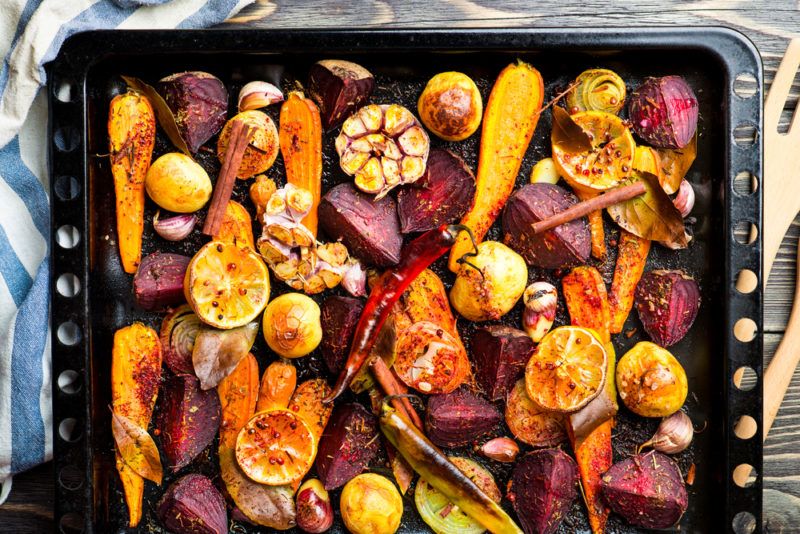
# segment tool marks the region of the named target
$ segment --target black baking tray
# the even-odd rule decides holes
[[[356,60],[377,75],[374,101],[401,102],[414,111],[417,97],[429,76],[442,70],[460,70],[474,77],[485,99],[499,70],[517,58],[530,62],[544,74],[547,102],[584,68],[603,66],[619,72],[631,89],[647,75],[681,74],[695,87],[700,104],[699,151],[689,176],[697,192],[693,243],[687,251],[671,252],[655,246],[647,267],[682,267],[696,277],[704,294],[700,314],[688,336],[672,349],[686,368],[690,383],[688,410],[697,427],[706,425],[690,449],[677,458],[685,474],[692,462],[697,467],[688,511],[677,529],[682,532],[761,532],[762,445],[759,433],[749,439],[738,439],[732,430],[739,417],[749,414],[760,427],[762,415],[762,294],[759,288],[747,294],[735,290],[736,274],[747,268],[761,278],[761,239],[741,244],[740,224],[761,226],[762,190],[734,178],[762,174],[762,65],[752,42],[731,29],[697,28],[609,28],[416,30],[282,31],[241,30],[88,32],[71,37],[48,68],[50,111],[49,139],[52,211],[52,279],[54,448],[56,476],[55,516],[63,532],[126,532],[126,512],[114,466],[108,407],[111,340],[114,330],[138,319],[157,327],[161,317],[136,310],[131,293],[131,279],[120,267],[115,240],[113,190],[107,155],[106,119],[109,100],[125,87],[119,75],[135,75],[151,82],[179,70],[206,70],[226,82],[234,110],[239,87],[251,79],[267,79],[288,88],[305,80],[308,65],[327,56]],[[615,459],[628,455],[653,432],[657,422],[635,418],[622,408],[615,431]],[[524,183],[534,162],[549,155],[550,112],[544,113],[522,166],[518,183]],[[175,246],[152,237],[152,203],[147,210],[145,253],[158,249],[188,253],[201,241],[198,236]],[[147,483],[141,532],[162,532],[153,512],[162,490]],[[331,134],[325,135],[324,187],[347,179],[337,167]],[[474,170],[477,160],[478,134],[460,144],[431,141],[459,153]],[[586,532],[589,524],[578,501],[558,532]],[[413,499],[406,499],[402,532],[429,532],[413,511]],[[748,343],[735,339],[732,326],[741,318],[753,319],[758,333]],[[750,464],[756,474],[745,489],[734,484],[731,473],[738,464]],[[214,475],[214,446],[186,469]],[[325,371],[317,355],[298,361],[300,378]],[[618,336],[618,355],[643,336],[634,313],[625,328],[637,329],[633,337]],[[741,390],[733,384],[733,373],[742,366],[752,369],[752,377]],[[200,152],[199,160],[215,178],[219,166],[212,153]],[[612,514],[608,532],[636,532]],[[262,368],[274,357],[262,343],[254,347]],[[608,281],[614,265],[614,255],[598,266]],[[269,532],[255,527],[231,523],[236,532]],[[281,183],[283,170],[280,158],[269,174]],[[435,267],[449,287],[453,280],[440,263]],[[502,322],[519,324],[519,306]],[[160,133],[155,155],[170,149]],[[531,269],[530,276],[553,279],[553,274]],[[736,143],[735,134],[752,134],[751,142]],[[494,469],[502,488],[508,469]],[[235,195],[247,203],[244,187],[240,184]],[[332,532],[344,532],[339,515]],[[462,333],[468,341],[471,328],[462,324]],[[562,305],[558,321],[567,320]],[[274,293],[286,291],[275,282]],[[495,227],[489,237],[500,237]],[[165,485],[177,475],[168,474]]]

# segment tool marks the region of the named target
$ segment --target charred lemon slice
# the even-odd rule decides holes
[[[563,326],[550,331],[540,342],[526,367],[525,376],[526,390],[529,398],[544,410],[566,413],[577,411],[597,396],[605,384],[608,356],[603,344],[592,330],[575,326]]]
[[[261,258],[251,250],[241,248],[231,243],[212,241],[201,248],[189,262],[184,281],[184,290],[188,302],[193,310],[202,321],[212,326],[222,329],[232,329],[252,322],[265,307],[269,298],[270,288],[268,270]]]
[[[317,450],[317,440],[306,422],[296,414],[284,409],[277,409],[258,413],[252,417],[239,433],[236,443],[235,454],[238,465],[249,478],[258,483],[274,486],[290,484],[301,479],[312,466]]]
[[[603,191],[619,185],[624,179],[631,175],[635,145],[631,132],[620,118],[612,114],[598,111],[587,111],[573,114],[570,118],[586,133],[591,149],[577,148],[582,143],[575,143],[561,128],[554,128],[551,138],[553,159],[559,174],[574,188],[586,191]]]

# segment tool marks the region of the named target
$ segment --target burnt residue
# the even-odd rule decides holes
[[[698,428],[708,423],[707,431],[698,435],[690,448],[675,457],[684,475],[692,463],[698,464],[695,482],[689,489],[689,509],[681,524],[684,531],[712,531],[710,509],[723,505],[714,491],[725,465],[714,454],[723,447],[721,381],[723,374],[720,347],[723,298],[720,259],[724,257],[723,206],[712,183],[725,173],[722,167],[725,132],[716,126],[723,123],[721,74],[714,60],[696,57],[689,63],[667,50],[594,56],[585,54],[482,53],[452,54],[418,53],[346,54],[375,74],[375,90],[369,101],[377,104],[399,103],[416,113],[416,100],[430,77],[443,69],[463,71],[474,79],[486,104],[495,76],[509,63],[523,58],[541,71],[545,81],[545,103],[585,68],[603,67],[615,70],[633,88],[646,77],[680,73],[697,91],[700,109],[698,156],[688,176],[697,189],[695,238],[686,251],[670,251],[654,245],[646,268],[683,269],[698,280],[703,298],[696,323],[685,339],[670,349],[686,368],[690,391],[687,410]],[[96,531],[125,531],[127,514],[118,478],[102,473],[113,466],[113,442],[107,424],[110,340],[114,330],[137,320],[158,329],[163,315],[143,312],[133,303],[132,278],[120,269],[114,227],[113,185],[107,158],[106,115],[110,98],[124,87],[119,75],[133,75],[151,83],[177,71],[204,70],[223,80],[229,92],[228,118],[236,114],[236,96],[244,83],[260,78],[278,83],[285,92],[305,85],[309,66],[325,54],[297,54],[290,56],[194,53],[187,55],[144,56],[130,55],[103,59],[92,69],[87,80],[89,125],[91,234],[90,238],[90,291],[93,363],[91,382],[93,386],[92,413],[98,414],[92,436]],[[164,532],[154,512],[166,486],[184,474],[198,471],[220,486],[216,439],[206,450],[179,472],[166,474],[162,488],[146,483],[144,512],[140,532]],[[659,421],[637,417],[622,407],[618,416],[613,438],[615,462],[630,456],[654,433]],[[198,212],[199,224],[188,238],[178,243],[165,241],[154,232],[151,221],[158,207],[147,199],[143,255],[158,251],[192,255],[208,240],[199,232],[208,209]],[[494,431],[466,446],[445,451],[449,454],[471,457],[494,473],[498,486],[505,489],[513,465],[490,461],[479,454],[479,445],[495,436],[512,436],[503,421]],[[544,111],[517,178],[517,189],[528,182],[533,163],[550,155],[551,112]],[[341,171],[334,147],[338,127],[323,135],[323,192],[352,179]],[[431,147],[450,150],[474,172],[478,163],[480,130],[463,142],[450,143],[431,136]],[[321,376],[334,381],[318,350],[296,361],[298,381]],[[215,182],[220,169],[214,135],[194,156]],[[558,532],[588,531],[588,522],[582,501],[577,498]],[[615,336],[617,357],[646,336],[634,312],[622,331],[636,330],[632,337]],[[406,498],[401,533],[428,532],[417,515],[411,498]],[[529,281],[546,280],[560,289],[560,278],[567,272],[529,268]],[[259,336],[253,350],[262,371],[277,358]],[[617,254],[612,245],[605,261],[589,260],[610,283]],[[256,211],[248,196],[249,181],[237,180],[232,196],[252,213]],[[510,313],[494,323],[520,328],[523,306],[521,300]],[[457,329],[468,348],[478,324],[460,319]],[[443,258],[432,266],[449,290],[454,279]],[[606,529],[610,533],[638,532],[613,514]],[[159,128],[154,157],[176,150]],[[266,174],[282,187],[286,178],[281,157]],[[390,476],[383,450],[370,468]],[[570,323],[561,296],[554,326]],[[485,239],[503,240],[499,221],[493,225]],[[606,217],[606,240],[614,241],[619,233]],[[356,397],[348,392],[340,402],[357,401],[369,407],[367,395]],[[259,528],[236,522],[236,532],[264,532]],[[341,287],[312,297],[319,303],[330,294],[345,295]],[[278,281],[273,282],[272,297],[291,290]],[[338,509],[332,533],[345,533]],[[280,105],[264,110],[277,124]],[[331,492],[332,502],[338,503],[339,490]],[[254,232],[259,235],[261,226],[254,222]],[[503,506],[511,513],[510,503],[504,499]],[[523,445],[521,455],[532,449]]]

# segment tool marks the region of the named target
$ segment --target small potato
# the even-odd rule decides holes
[[[526,263],[520,255],[501,243],[493,241],[484,241],[478,245],[478,256],[468,258],[469,264],[463,263],[457,275],[449,296],[452,306],[465,318],[472,321],[485,321],[498,319],[510,311],[522,295],[526,287],[528,274]]]
[[[472,135],[477,129],[480,124],[483,113],[483,106],[480,93],[472,78],[460,72],[444,72],[436,75],[429,80],[418,101],[418,111],[423,124],[434,134],[447,141],[461,141]]]
[[[357,476],[349,481],[343,488],[340,500],[340,509],[345,526],[352,534],[393,534],[399,528],[403,511],[403,499],[393,483],[383,476],[372,473],[366,473]]]
[[[622,357],[617,364],[616,375],[616,384],[621,398],[628,409],[637,414],[646,417],[668,417],[680,409],[684,403],[688,390],[687,379],[684,369],[675,357],[667,350],[651,342],[639,342]]]
[[[288,358],[298,358],[309,354],[320,344],[322,337],[322,332],[319,306],[308,296],[298,293],[288,293],[278,297],[270,302],[267,306],[263,316],[263,335],[269,347],[281,356]]]
[[[201,209],[210,199],[212,192],[212,184],[208,175],[202,167],[189,157],[181,153],[167,153],[158,158],[150,167],[147,173],[145,181],[145,187],[148,194],[155,203],[162,208],[177,213],[192,213]]]
[[[224,162],[225,154],[227,150],[233,122],[237,120],[243,121],[254,129],[249,145],[244,152],[237,176],[240,179],[246,179],[266,171],[272,166],[276,159],[279,151],[278,133],[274,122],[269,116],[259,110],[247,110],[236,115],[226,123],[219,137],[217,147],[217,154],[220,162]]]

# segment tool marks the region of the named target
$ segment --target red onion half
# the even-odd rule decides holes
[[[683,148],[690,142],[696,131],[698,115],[698,102],[693,90],[681,76],[665,76],[658,78],[649,78],[632,93],[630,100],[629,114],[635,134],[653,146],[660,148]]]

